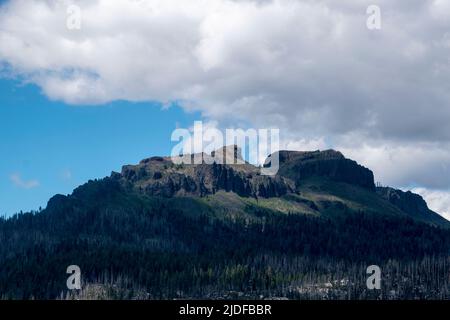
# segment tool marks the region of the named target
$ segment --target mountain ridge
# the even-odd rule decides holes
[[[196,159],[196,164],[175,164],[170,157],[155,156],[145,159],[134,165],[124,165],[120,173],[112,172],[110,178],[117,181],[128,190],[132,190],[149,196],[174,197],[184,197],[188,196],[203,197],[222,191],[234,193],[241,197],[260,198],[274,198],[302,194],[302,182],[317,178],[324,179],[361,188],[393,205],[411,218],[434,225],[449,227],[450,223],[438,214],[429,209],[424,199],[419,195],[387,187],[375,187],[373,171],[346,157],[340,152],[331,149],[323,151],[291,151],[283,150],[269,156],[265,162],[266,167],[273,156],[279,156],[279,172],[274,176],[265,176],[260,174],[260,168],[252,165],[244,161],[241,154],[241,149],[236,146],[226,146],[208,155],[203,153],[182,155],[190,161]],[[210,160],[215,154],[219,153],[224,156],[224,164],[219,164]]]

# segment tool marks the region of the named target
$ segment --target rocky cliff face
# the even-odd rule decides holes
[[[224,156],[226,163],[237,163],[235,164],[207,164],[203,161],[198,164],[174,164],[171,158],[165,157],[155,157],[144,160],[138,165],[124,166],[121,173],[112,175],[130,188],[132,187],[148,195],[153,195],[167,197],[190,195],[202,196],[215,193],[220,190],[232,192],[245,197],[277,197],[294,191],[294,184],[289,180],[280,176],[271,177],[261,176],[258,168],[247,163],[242,158],[239,148],[232,146],[234,154],[228,150],[221,149],[215,152],[215,155]],[[193,160],[211,158],[211,155],[197,154],[190,156]]]
[[[376,192],[382,197],[394,205],[398,208],[412,217],[422,220],[430,221],[438,223],[442,221],[442,217],[429,209],[425,200],[419,195],[413,193],[409,191],[406,192],[388,187],[377,187]]]
[[[375,190],[374,177],[372,171],[360,165],[356,162],[346,158],[339,152],[332,150],[325,151],[304,152],[282,151],[279,152],[280,166],[279,175],[287,177],[298,183],[303,179],[315,176],[327,177],[338,182],[343,182],[359,186],[371,190]]]
[[[420,196],[411,192],[406,192],[388,187],[377,187],[377,193],[390,202],[401,209],[405,211],[414,212],[424,212],[428,210],[427,204],[424,199]]]
[[[344,157],[341,153],[331,150],[320,152],[302,152],[280,151],[280,170],[277,176],[265,176],[260,174],[260,169],[245,162],[242,158],[240,149],[234,146],[218,150],[211,155],[202,154],[184,155],[185,159],[196,160],[196,164],[174,164],[170,157],[155,157],[143,160],[137,165],[124,166],[121,173],[113,176],[129,187],[133,187],[146,194],[167,197],[180,196],[188,194],[202,196],[209,194],[213,194],[219,190],[229,191],[245,197],[262,197],[267,198],[281,196],[291,192],[295,192],[297,183],[304,179],[315,176],[327,177],[334,180],[360,186],[371,190],[375,190],[373,175],[371,171]],[[218,155],[226,157],[225,164],[216,163],[206,164],[206,160],[211,161],[211,156]]]

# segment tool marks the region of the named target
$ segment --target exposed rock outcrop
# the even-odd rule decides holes
[[[181,164],[177,165],[171,162],[169,158],[165,158],[161,160],[150,159],[142,162],[136,166],[126,166],[122,168],[121,178],[124,182],[132,186],[149,195],[156,195],[166,197],[190,194],[200,196],[214,193],[220,190],[232,192],[245,197],[275,197],[283,195],[294,190],[294,186],[292,182],[282,177],[278,176],[273,177],[261,176],[257,168],[248,164],[241,164],[231,165],[212,163],[214,164]]]
[[[406,192],[388,187],[377,187],[377,193],[394,205],[401,209],[405,211],[411,212],[415,212],[419,213],[428,211],[428,207],[424,199],[419,195],[413,193],[409,191]]]
[[[310,177],[317,176],[327,177],[333,180],[360,186],[367,189],[375,190],[374,177],[373,172],[354,161],[346,158],[339,152],[331,150],[325,151],[304,152],[284,151],[279,151],[280,166],[279,175],[289,178],[297,182]]]
[[[187,164],[175,164],[170,157],[154,157],[143,160],[136,166],[124,166],[120,176],[124,182],[129,184],[147,194],[168,197],[191,194],[201,196],[213,194],[219,190],[234,192],[241,196],[250,197],[276,197],[291,192],[295,192],[295,185],[303,179],[315,176],[327,177],[334,180],[357,185],[371,190],[375,190],[373,175],[371,171],[344,157],[341,153],[331,150],[325,151],[307,152],[279,151],[280,167],[279,174],[275,176],[262,176],[259,168],[245,162],[242,157],[240,148],[236,146],[229,146],[220,149],[209,155],[204,153],[181,156]]]
[[[421,196],[410,191],[405,192],[403,191],[388,187],[377,187],[376,192],[382,197],[398,208],[412,217],[421,220],[434,222],[438,225],[442,223],[445,219],[436,213],[430,210],[425,200]]]

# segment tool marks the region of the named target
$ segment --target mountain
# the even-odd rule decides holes
[[[129,165],[103,179],[90,181],[74,190],[71,195],[57,195],[50,199],[46,208],[39,212],[22,213],[0,221],[0,293],[3,298],[22,299],[87,298],[91,299],[232,298],[273,298],[278,297],[316,299],[441,298],[450,297],[447,281],[450,267],[450,222],[430,210],[420,195],[384,187],[375,187],[373,172],[333,150],[308,152],[281,151],[267,158],[279,157],[279,170],[276,176],[261,175],[259,168],[245,162],[238,147],[230,145],[211,154],[184,155],[199,164],[175,164],[170,157],[150,157],[135,165]],[[366,267],[374,264],[380,266],[384,273],[383,288],[378,292],[366,288]],[[68,291],[66,285],[66,267],[77,264],[82,270],[83,291]],[[236,164],[206,164],[216,155],[235,160]]]
[[[154,157],[143,160],[137,165],[124,166],[121,173],[112,173],[111,178],[129,191],[148,196],[175,197],[208,197],[212,200],[219,191],[230,192],[243,198],[242,202],[264,199],[266,203],[275,202],[290,208],[291,212],[303,213],[326,214],[329,206],[355,210],[362,210],[387,215],[406,216],[425,223],[449,228],[450,222],[428,208],[426,203],[420,195],[389,188],[375,187],[373,172],[354,161],[346,158],[339,152],[332,150],[308,152],[282,151],[268,157],[278,156],[280,167],[277,176],[267,176],[259,174],[261,169],[243,161],[240,148],[236,146],[229,146],[217,151],[225,157],[223,163],[237,163],[229,165],[217,164],[206,164],[206,158],[211,155],[201,154],[189,155],[190,160],[199,159],[200,164],[188,165],[175,165],[170,157]]]

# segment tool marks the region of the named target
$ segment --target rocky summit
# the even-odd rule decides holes
[[[174,164],[170,157],[154,157],[143,160],[137,165],[130,165],[124,166],[121,173],[113,173],[112,176],[127,185],[149,195],[156,195],[168,197],[190,195],[202,196],[215,193],[220,190],[236,193],[240,196],[269,198],[297,192],[300,182],[305,179],[316,176],[325,177],[338,182],[343,182],[356,185],[371,190],[375,190],[373,172],[351,160],[347,159],[339,152],[332,150],[308,152],[282,151],[268,157],[268,160],[278,155],[280,160],[280,170],[276,176],[266,176],[260,174],[260,169],[244,161],[241,154],[241,149],[236,146],[227,146],[216,151],[209,155],[203,154],[184,155],[185,160],[189,159],[188,163],[200,163],[198,164]],[[220,164],[209,160],[217,154],[224,155],[224,160]]]
[[[218,149],[210,154],[203,153],[180,155],[184,163],[175,164],[171,157],[156,156],[142,160],[138,165],[124,165],[120,173],[112,172],[111,179],[119,182],[123,188],[149,196],[169,197],[182,197],[191,196],[204,197],[221,191],[233,193],[241,197],[260,198],[274,198],[286,196],[290,194],[298,195],[302,193],[305,182],[316,179],[333,182],[355,187],[370,193],[375,197],[380,198],[411,217],[438,225],[448,225],[447,221],[437,214],[431,211],[421,196],[408,192],[386,187],[375,187],[374,175],[371,170],[344,156],[341,152],[333,150],[317,151],[280,151],[268,156],[264,166],[269,165],[274,156],[279,158],[279,169],[277,174],[273,176],[261,175],[261,168],[248,163],[243,159],[241,150],[238,146],[232,145]],[[216,156],[220,157],[218,162],[213,161]]]

